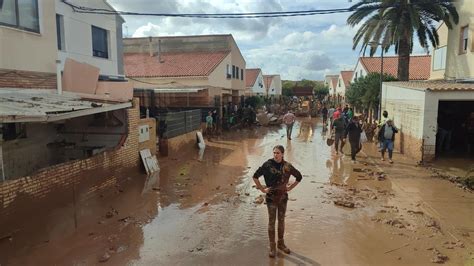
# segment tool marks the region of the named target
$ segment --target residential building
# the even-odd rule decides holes
[[[437,29],[440,37],[440,45],[434,49],[432,65],[436,66],[431,73],[430,81],[388,82],[383,84],[382,97],[382,108],[388,111],[389,115],[400,128],[400,135],[396,141],[397,148],[402,152],[420,161],[427,161],[437,158],[449,157],[453,155],[458,158],[474,158],[474,140],[468,135],[469,117],[474,116],[474,38],[472,29],[474,22],[474,11],[471,0],[462,0],[453,2],[459,14],[459,23],[448,30],[443,24]]]
[[[324,84],[329,87],[329,96],[334,97],[332,96],[336,95],[336,91],[339,75],[326,75],[325,78]]]
[[[337,81],[336,92],[336,96],[339,100],[339,102],[344,102],[345,100],[345,95],[347,90],[350,86],[350,82],[351,82],[354,71],[341,71],[338,77]]]
[[[410,55],[409,72],[409,80],[427,80],[430,75],[431,56],[427,55]],[[355,67],[351,82],[353,82],[357,79],[365,76],[369,73],[380,73],[381,69],[381,57],[360,57]],[[397,77],[398,67],[398,56],[384,56],[383,61],[383,72],[392,76]]]
[[[130,38],[124,39],[124,60],[126,76],[132,79],[135,89],[146,89],[165,96],[170,101],[152,104],[161,107],[217,107],[224,103],[232,102],[236,104],[240,102],[240,96],[244,96],[245,88],[245,61],[232,35],[223,35],[180,36],[164,37]],[[185,98],[179,96],[184,94]]]
[[[59,0],[55,0],[56,5],[55,7],[56,11],[55,20],[56,26],[58,58],[61,62],[61,69],[63,69],[67,57],[79,62],[86,63],[100,68],[100,75],[114,76],[123,75],[123,58],[122,25],[124,21],[122,17],[118,15],[96,15],[76,12],[70,4],[111,11],[116,11],[104,0],[99,0],[95,1],[87,0],[69,0],[66,2]]]
[[[268,96],[275,95],[282,95],[282,84],[280,75],[263,75],[265,86],[267,90],[267,94]]]
[[[254,96],[255,95],[266,95],[267,88],[266,90],[266,88],[262,71],[260,68],[253,68],[251,69],[246,69],[245,73],[246,89],[246,95]]]

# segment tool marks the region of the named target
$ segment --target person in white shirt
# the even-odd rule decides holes
[[[290,141],[291,139],[291,135],[293,126],[296,119],[295,115],[290,111],[288,111],[287,114],[285,114],[283,118],[283,122],[284,122],[287,128],[286,127],[287,133],[287,137]]]

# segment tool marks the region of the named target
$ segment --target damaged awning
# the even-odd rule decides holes
[[[86,99],[70,92],[64,92],[59,96],[55,90],[33,89],[2,89],[0,91],[0,123],[6,123],[29,122],[50,122],[68,119],[121,109],[127,108],[132,106],[131,102],[110,102],[102,100]]]
[[[209,89],[206,87],[159,87],[155,88],[151,87],[149,88],[135,88],[134,90],[135,92],[146,91],[153,91],[156,93],[195,93],[204,90]]]

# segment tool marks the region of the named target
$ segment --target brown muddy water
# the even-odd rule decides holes
[[[71,202],[70,192],[59,192],[55,201],[63,202],[61,206],[47,207],[26,213],[7,222],[0,240],[0,265],[287,265],[432,265],[434,261],[443,261],[447,265],[474,265],[474,196],[446,181],[432,178],[429,172],[403,156],[395,153],[395,165],[379,161],[374,144],[366,144],[356,163],[351,163],[347,155],[336,156],[325,141],[325,133],[316,119],[299,119],[293,131],[293,140],[287,141],[284,127],[258,127],[231,132],[209,141],[203,153],[194,147],[188,147],[166,158],[159,158],[161,172],[149,177],[134,169],[117,169],[115,186],[95,189],[92,196],[78,193],[76,202]],[[267,221],[266,205],[254,202],[262,194],[253,187],[252,174],[261,164],[272,156],[272,149],[277,143],[286,146],[285,158],[303,173],[303,180],[289,195],[286,223],[286,244],[293,250],[289,256],[279,253],[276,259],[268,259]],[[353,208],[338,206],[334,202],[353,203]]]

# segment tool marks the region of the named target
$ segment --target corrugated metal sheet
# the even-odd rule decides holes
[[[72,113],[80,111],[85,111],[94,110],[92,113],[124,108],[124,106],[130,106],[130,103],[120,103],[118,104],[113,102],[107,103],[97,100],[84,99],[70,92],[64,92],[59,96],[54,90],[34,89],[0,89],[0,122],[22,122],[47,121],[52,119],[57,120],[62,116],[68,115],[67,118],[75,117]],[[83,116],[91,113],[82,112]],[[79,112],[76,116],[81,116]]]

